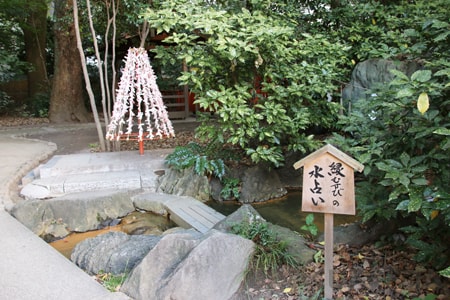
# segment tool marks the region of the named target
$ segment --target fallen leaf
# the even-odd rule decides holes
[[[283,293],[287,294],[291,292],[292,288],[285,288],[283,291]]]

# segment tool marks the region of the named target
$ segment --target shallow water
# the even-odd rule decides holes
[[[147,212],[137,212],[137,211],[129,214],[122,219],[119,225],[113,226],[109,226],[103,229],[96,230],[80,233],[73,233],[62,239],[49,243],[53,247],[70,260],[71,253],[76,244],[86,239],[95,237],[102,234],[112,231],[121,231],[130,234],[150,234],[159,235],[171,227],[177,226],[166,217]]]
[[[260,213],[263,218],[272,223],[280,226],[288,228],[294,231],[300,232],[302,226],[306,224],[305,219],[309,212],[301,212],[301,199],[302,195],[300,191],[291,191],[284,199],[270,201],[266,203],[256,204],[251,205]],[[225,215],[229,215],[230,214],[239,208],[239,205],[226,203],[224,204],[215,202],[213,203],[208,203],[211,207]],[[354,222],[358,219],[354,216],[344,215],[334,215],[334,226]],[[322,213],[314,213],[314,222],[318,228],[319,232],[323,232],[324,219]]]

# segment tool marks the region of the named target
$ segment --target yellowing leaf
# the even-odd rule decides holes
[[[429,98],[426,92],[420,94],[417,103],[417,107],[419,111],[422,115],[429,109]]]
[[[318,244],[324,246],[325,244],[325,242],[323,241],[319,242],[318,243]]]
[[[358,253],[357,258],[360,260],[362,260],[364,257],[362,254]]]
[[[434,219],[439,215],[439,211],[437,210],[433,210],[430,215],[432,221]]]
[[[356,62],[353,58],[351,61],[354,66],[356,63]]]
[[[373,23],[371,24],[376,25],[376,23],[377,23],[375,19],[373,17],[372,22]]]
[[[291,292],[292,288],[285,288],[283,291],[283,293],[287,294]]]

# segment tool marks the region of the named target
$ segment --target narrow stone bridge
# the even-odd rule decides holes
[[[171,199],[164,203],[164,204],[170,215],[170,219],[178,225],[182,227],[191,227],[202,233],[204,233],[211,229],[216,224],[225,218],[225,216],[199,201],[189,197],[171,197]]]

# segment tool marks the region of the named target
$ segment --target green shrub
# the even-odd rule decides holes
[[[278,240],[276,234],[268,228],[268,223],[258,218],[254,218],[232,226],[232,232],[245,238],[252,240],[256,245],[256,249],[250,266],[256,271],[262,269],[266,275],[270,272],[274,273],[281,264],[286,264],[295,267],[297,264],[295,260],[287,250],[287,243],[283,241]]]
[[[155,1],[153,7],[143,13],[143,17],[156,28],[157,33],[170,32],[170,36],[163,41],[171,46],[160,45],[155,48],[156,60],[160,60],[163,68],[184,63],[187,67],[178,78],[179,84],[187,84],[195,95],[195,102],[204,113],[199,114],[202,122],[197,132],[200,138],[215,138],[240,148],[255,163],[266,160],[276,166],[283,165],[283,153],[286,149],[304,152],[314,149],[318,144],[304,132],[307,128],[316,126],[324,128],[334,127],[340,106],[334,101],[329,101],[336,97],[344,67],[351,64],[345,53],[349,49],[338,42],[330,42],[325,35],[303,32],[291,15],[294,11],[284,12],[286,3],[281,4],[267,1],[230,1],[206,2],[202,1],[171,0],[167,1]]]
[[[4,115],[9,113],[13,107],[14,103],[14,102],[6,92],[0,91],[0,115]]]
[[[222,191],[221,189],[220,195],[222,198],[227,200],[230,199],[239,199],[240,195],[240,180],[237,178],[230,178],[224,177],[222,180],[223,186]]]
[[[351,113],[341,119],[346,136],[336,135],[329,141],[338,144],[365,165],[365,180],[357,185],[358,207],[365,221],[374,218],[388,219],[402,217],[415,218],[415,224],[402,229],[409,234],[407,242],[419,251],[416,258],[422,262],[430,262],[437,268],[444,268],[450,261],[449,249],[450,241],[450,200],[449,194],[450,170],[450,158],[449,154],[450,140],[448,133],[449,119],[449,93],[447,88],[450,68],[445,69],[446,63],[442,61],[441,70],[418,70],[409,78],[401,72],[393,71],[396,77],[390,84],[370,91],[377,95],[368,101],[357,103]]]
[[[317,236],[318,232],[318,228],[316,224],[314,222],[314,214],[311,213],[307,215],[305,221],[305,225],[301,226],[301,230],[303,230],[309,233],[310,234],[310,238],[312,239]]]
[[[217,144],[212,143],[207,146],[202,146],[195,142],[191,142],[185,146],[177,146],[174,151],[166,157],[166,163],[171,167],[177,170],[182,170],[188,168],[193,167],[197,175],[213,175],[220,179],[225,175],[225,164],[223,159],[215,157],[218,153],[214,151],[217,149]]]

